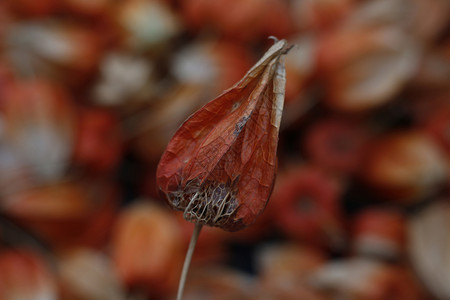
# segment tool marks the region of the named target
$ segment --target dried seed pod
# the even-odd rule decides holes
[[[229,231],[235,231],[252,224],[264,208],[270,195],[275,177],[277,141],[284,98],[285,80],[285,71],[282,57],[287,51],[287,42],[282,40],[275,43],[254,67],[233,87],[206,105],[190,117],[175,134],[162,157],[157,170],[157,181],[169,204],[175,209],[183,211],[185,219],[196,223],[220,227]]]

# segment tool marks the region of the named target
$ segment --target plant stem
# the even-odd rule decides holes
[[[202,224],[195,224],[194,230],[192,234],[190,242],[185,259],[179,283],[177,295],[177,300],[182,300],[183,293],[188,271],[192,257],[198,238],[199,235],[202,228]]]

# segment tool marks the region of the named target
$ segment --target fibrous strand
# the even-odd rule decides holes
[[[189,221],[201,224],[213,226],[219,226],[225,223],[233,214],[237,210],[236,190],[233,184],[229,182],[223,183],[212,181],[208,181],[198,185],[198,182],[191,182],[187,184],[183,190],[172,192],[168,195],[171,202],[174,207],[179,210],[184,211],[184,218]]]

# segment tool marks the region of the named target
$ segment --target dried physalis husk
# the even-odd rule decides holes
[[[409,249],[412,262],[419,276],[431,292],[439,299],[450,299],[450,287],[448,283],[450,282],[450,253],[449,249],[450,243],[450,203],[442,201],[433,204],[413,217],[409,224],[409,235],[410,245]]]
[[[271,193],[275,175],[278,134],[284,98],[285,82],[285,71],[282,56],[288,51],[287,42],[282,40],[275,43],[238,83],[195,113],[178,129],[162,157],[157,170],[157,182],[161,190],[166,196],[168,202],[174,209],[184,211],[184,217],[189,221],[201,224],[220,227],[229,231],[235,231],[250,225],[263,210]]]

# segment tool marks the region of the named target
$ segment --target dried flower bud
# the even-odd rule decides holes
[[[284,98],[285,74],[284,65],[281,56],[287,52],[287,42],[282,40],[275,43],[255,66],[237,84],[209,103],[190,117],[175,134],[162,157],[157,170],[157,182],[162,192],[166,195],[168,203],[175,209],[183,211],[186,219],[193,222],[222,228],[229,231],[235,231],[252,224],[265,207],[272,190],[275,177],[277,141]]]

